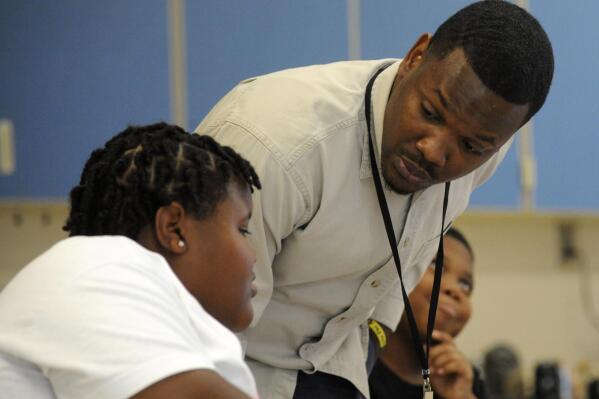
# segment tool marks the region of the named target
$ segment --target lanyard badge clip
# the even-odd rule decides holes
[[[430,379],[427,372],[425,375],[423,372],[423,398],[426,399],[433,399],[433,393],[432,388],[430,383]]]

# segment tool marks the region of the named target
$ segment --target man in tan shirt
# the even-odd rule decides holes
[[[415,286],[433,258],[440,238],[444,183],[452,180],[444,231],[467,206],[471,192],[490,177],[508,149],[513,134],[542,107],[553,75],[553,57],[550,42],[539,23],[523,9],[504,1],[481,1],[461,10],[445,22],[432,37],[424,33],[403,59],[343,62],[286,70],[242,81],[216,105],[197,128],[197,132],[214,136],[220,143],[231,146],[251,162],[263,183],[263,190],[254,194],[254,212],[250,229],[257,253],[256,276],[258,293],[254,300],[255,316],[251,327],[243,336],[247,359],[256,377],[261,398],[303,398],[368,397],[368,356],[374,352],[367,323],[371,318],[390,329],[397,327],[403,302],[397,275],[375,191],[369,153],[369,138],[366,114],[370,116],[376,162],[386,185],[384,192],[390,211],[407,291]],[[365,108],[366,88],[372,78],[371,107]]]

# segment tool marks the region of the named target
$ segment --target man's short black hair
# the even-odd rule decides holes
[[[485,86],[499,96],[512,103],[529,105],[529,111],[523,123],[531,118],[542,106],[546,99],[553,76],[554,62],[552,47],[546,33],[536,19],[525,10],[509,2],[500,0],[485,0],[470,5],[462,9],[445,21],[437,30],[431,40],[427,53],[441,59],[457,48],[462,48],[470,66]]]
[[[176,126],[159,123],[146,126],[131,126],[115,136],[103,146],[92,153],[83,170],[79,185],[73,188],[70,195],[71,207],[69,217],[63,229],[70,232],[70,236],[83,235],[122,235],[135,239],[143,227],[153,224],[158,208],[177,201],[188,212],[200,220],[210,216],[220,202],[226,198],[230,183],[237,182],[251,189],[260,187],[259,179],[251,165],[231,148],[219,145],[212,137],[188,133]]]

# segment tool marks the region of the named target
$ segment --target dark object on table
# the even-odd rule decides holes
[[[522,379],[518,356],[512,348],[506,345],[496,345],[485,354],[483,367],[487,386],[488,396],[491,399],[522,399],[524,396]]]
[[[599,399],[599,379],[591,380],[588,386],[588,399]]]
[[[559,369],[557,364],[552,362],[547,362],[543,363],[539,363],[536,367],[535,372],[535,390],[534,399],[560,399],[560,388]]]

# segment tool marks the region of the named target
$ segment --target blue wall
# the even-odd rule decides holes
[[[291,67],[330,62],[346,59],[348,55],[345,0],[332,1],[312,0],[256,1],[228,0],[205,2],[187,1],[187,35],[190,129],[194,128],[218,100],[231,88],[242,79]]]
[[[74,184],[89,152],[130,122],[137,124],[169,119],[168,62],[166,0],[60,1],[60,9],[43,0],[3,0],[0,5],[0,117],[14,121],[17,139],[17,172],[11,176],[0,176],[0,198],[65,198]],[[216,101],[241,79],[284,68],[346,59],[348,55],[346,1],[293,0],[259,0],[195,1],[187,0],[186,11],[189,128],[193,128]],[[593,130],[597,124],[599,81],[595,76],[599,66],[599,32],[594,18],[599,14],[599,2],[578,0],[566,3],[555,0],[530,0],[531,9],[544,26],[553,42],[556,58],[556,73],[553,87],[545,107],[534,120],[535,149],[538,165],[537,206],[543,209],[599,209],[599,158],[595,154],[599,139]],[[421,33],[431,32],[449,15],[470,2],[459,0],[385,0],[371,1],[363,0],[361,4],[362,58],[402,57]],[[475,193],[472,200],[473,206],[517,208],[519,194],[517,150],[515,145],[493,179]]]
[[[538,202],[542,207],[563,208],[599,208],[599,26],[596,21],[599,14],[599,2],[595,0],[579,0],[568,2],[553,0],[536,0],[533,5],[533,11],[547,30],[553,43],[556,60],[556,68],[552,91],[544,108],[535,122],[535,143],[538,162],[539,183],[537,194]]]

